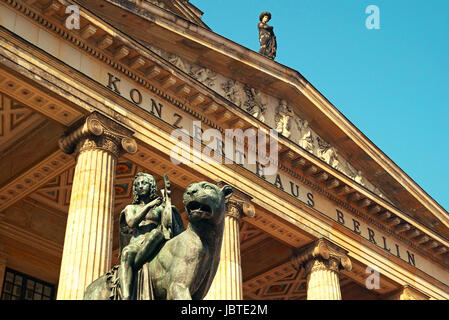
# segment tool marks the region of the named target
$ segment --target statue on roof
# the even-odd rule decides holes
[[[271,18],[271,13],[267,12],[262,12],[259,17],[260,22],[258,23],[259,35],[260,48],[259,53],[269,58],[274,60],[276,53],[277,47],[276,38],[273,31],[273,27],[268,25],[267,23]]]

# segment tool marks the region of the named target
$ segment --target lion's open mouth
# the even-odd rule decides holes
[[[199,216],[202,218],[207,218],[211,216],[212,214],[212,210],[210,206],[196,201],[192,201],[187,204],[186,208],[189,215],[190,216]]]

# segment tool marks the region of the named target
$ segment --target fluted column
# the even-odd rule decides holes
[[[344,269],[348,271],[352,270],[352,265],[346,251],[338,247],[326,239],[320,239],[305,247],[298,250],[294,255],[292,259],[292,264],[296,269],[305,268],[307,280],[307,300],[341,300],[341,293],[339,281],[339,273],[340,269]]]
[[[216,275],[204,300],[243,300],[242,285],[242,277],[241,260],[240,245],[239,228],[240,220],[243,216],[254,217],[255,213],[254,207],[250,202],[250,197],[239,191],[234,189],[233,194],[226,204],[226,212],[222,246],[220,256],[220,260]]]
[[[131,138],[132,132],[106,117],[96,112],[87,117],[82,124],[60,139],[59,144],[64,152],[75,155],[77,159],[74,175],[64,243],[57,297],[57,299],[69,300],[82,299],[86,287],[95,279],[110,270],[111,266],[115,173],[117,159],[122,152],[134,153],[137,149],[136,142]]]

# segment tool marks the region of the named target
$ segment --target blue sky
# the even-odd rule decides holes
[[[273,26],[278,46],[276,61],[298,71],[309,81],[363,133],[423,189],[443,207],[449,210],[449,109],[449,0],[414,1],[410,0],[275,0],[189,0],[204,12],[203,20],[214,32],[257,52],[259,48],[257,25],[259,14],[264,11],[271,11],[272,17],[269,24]],[[369,15],[364,11],[370,4],[379,7],[380,29],[367,29],[365,23]]]

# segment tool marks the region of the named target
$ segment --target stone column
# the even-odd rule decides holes
[[[326,239],[322,238],[303,248],[300,248],[294,255],[292,259],[293,266],[298,270],[304,266],[307,279],[307,300],[341,300],[341,294],[339,280],[339,270],[343,268],[348,271],[352,270],[352,265],[346,251],[338,247]]]
[[[59,143],[61,149],[68,154],[73,154],[77,157],[72,187],[59,280],[57,299],[68,300],[82,299],[86,287],[95,279],[110,270],[111,265],[115,174],[117,159],[122,152],[136,153],[137,149],[136,141],[131,138],[132,132],[106,117],[98,113],[94,112],[80,125],[64,136],[60,138]]]
[[[220,256],[220,262],[215,277],[207,294],[205,300],[243,300],[242,285],[242,276],[240,246],[239,229],[240,220],[243,216],[252,217],[256,216],[254,207],[250,202],[251,198],[243,193],[234,189],[233,194],[226,204],[226,212],[222,246]]]

